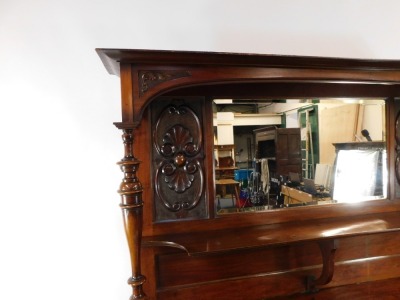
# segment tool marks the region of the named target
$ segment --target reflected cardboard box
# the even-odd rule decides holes
[[[282,184],[281,188],[281,192],[284,196],[284,205],[301,204],[306,203],[313,202],[313,198],[312,195],[294,188],[289,187]]]

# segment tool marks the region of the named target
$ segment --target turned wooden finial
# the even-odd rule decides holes
[[[145,297],[142,286],[146,279],[141,273],[141,249],[142,229],[143,217],[142,186],[136,174],[140,164],[140,161],[135,158],[133,154],[133,145],[134,139],[133,135],[134,129],[123,129],[123,133],[122,137],[125,151],[124,156],[118,164],[124,174],[124,177],[120,185],[118,192],[121,196],[121,202],[120,206],[123,213],[124,226],[130,252],[132,273],[132,277],[128,278],[128,282],[132,287],[132,295],[129,299],[144,299]]]

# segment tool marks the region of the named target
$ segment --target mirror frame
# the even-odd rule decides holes
[[[400,101],[395,101],[395,97],[400,97],[400,61],[285,56],[177,51],[106,49],[96,49],[108,72],[121,77],[121,95],[122,121],[114,124],[124,132],[125,155],[121,162],[135,161],[135,168],[128,172],[144,185],[135,185],[135,200],[130,200],[121,192],[122,205],[132,202],[141,206],[145,203],[143,211],[143,234],[164,234],[171,230],[175,232],[186,232],[179,222],[161,223],[154,223],[152,196],[147,190],[143,193],[143,186],[152,187],[151,178],[146,161],[152,159],[141,144],[150,142],[147,132],[150,125],[146,110],[151,102],[160,97],[175,97],[198,96],[204,97],[204,124],[210,124],[204,129],[205,140],[210,140],[212,131],[212,122],[211,103],[214,98],[250,98],[272,97],[277,98],[332,97],[385,98],[388,166],[388,201],[370,201],[351,206],[344,204],[332,206],[298,208],[268,212],[268,221],[263,213],[242,214],[237,221],[238,215],[216,216],[214,210],[214,191],[213,176],[208,174],[206,181],[206,188],[209,210],[208,218],[203,220],[190,220],[193,224],[193,228],[227,228],[233,226],[248,226],[252,224],[279,223],[304,219],[323,218],[399,210],[400,144],[399,121]],[[206,153],[212,153],[213,142],[205,142]],[[212,169],[212,163],[209,159],[205,164],[206,169]],[[124,173],[128,173],[125,165],[120,163]],[[139,159],[143,161],[142,166],[139,170]]]

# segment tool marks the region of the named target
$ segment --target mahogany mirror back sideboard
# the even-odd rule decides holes
[[[114,125],[121,130],[124,154],[118,164],[124,174],[119,189],[123,219],[130,255],[132,274],[128,281],[132,288],[131,299],[266,299],[281,297],[304,299],[343,288],[352,289],[354,295],[383,291],[369,286],[375,283],[386,288],[399,286],[400,270],[400,129],[400,61],[202,52],[114,49],[96,49],[107,71],[120,77],[122,120]],[[323,159],[322,149],[329,148],[332,171],[329,188],[333,190],[344,169],[354,170],[349,186],[342,189],[339,202],[330,193],[327,201],[294,186],[290,176],[297,173],[306,181],[311,173]],[[299,116],[299,129],[283,130],[290,125],[283,121],[289,110],[275,114],[260,114],[261,108],[269,109],[278,103],[288,103],[294,99],[297,104],[308,104],[297,115],[304,114],[304,127]],[[374,163],[373,176],[380,175],[379,180],[362,181],[361,186],[375,193],[366,201],[361,201],[352,193],[356,186],[356,178],[366,178],[363,164],[352,164],[366,157]],[[352,125],[341,126],[349,117],[343,113],[311,115],[319,110],[326,112],[328,99],[355,103]],[[232,122],[246,117],[253,120],[247,139],[247,146],[238,146],[238,142],[230,137],[237,129]],[[360,123],[368,118],[367,106],[377,103],[382,112],[369,123],[370,130],[379,126],[379,140],[372,141]],[[244,113],[219,114],[218,98],[247,105],[253,111]],[[359,154],[344,165],[350,168],[339,167],[334,147],[344,142]],[[324,142],[323,137],[339,126],[350,130],[349,139]],[[309,132],[313,126],[325,133],[318,138]],[[274,137],[270,140],[258,137],[265,132]],[[244,163],[240,157],[244,147],[248,158]],[[311,161],[303,174],[302,160]],[[255,145],[254,135],[265,144]],[[272,127],[263,123],[273,118]],[[261,154],[270,157],[264,160],[256,156]],[[300,200],[292,203],[295,193]]]

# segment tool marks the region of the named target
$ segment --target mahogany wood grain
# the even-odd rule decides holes
[[[318,242],[321,252],[323,265],[322,266],[322,270],[320,275],[317,279],[314,276],[310,275],[306,277],[306,292],[313,293],[318,291],[318,286],[327,284],[333,279],[335,261],[334,260],[334,255],[336,251],[337,247],[337,239],[330,239],[328,240],[322,240]]]
[[[246,250],[206,256],[191,257],[181,251],[162,248],[158,248],[157,259],[159,283],[159,287],[168,287],[192,284],[204,281],[214,281],[218,279],[226,279],[231,277],[250,276],[256,276],[257,274],[276,273],[286,270],[304,268],[323,264],[317,243],[308,243],[306,244],[297,244],[272,248]],[[379,235],[362,236],[338,239],[335,257],[336,270],[332,281],[336,283],[341,265],[360,264],[367,262],[370,266],[372,259],[377,262],[386,257],[398,257],[400,250],[398,246],[399,240],[399,235],[393,232]],[[386,276],[390,273],[389,269],[381,269],[382,273],[387,271]],[[145,250],[154,248],[143,248]],[[385,252],[381,250],[387,248]]]
[[[213,112],[213,107],[211,99],[206,98],[204,102],[204,109],[203,113],[204,119],[203,127],[204,137],[204,144],[206,156],[214,152],[214,135]],[[209,213],[209,217],[208,221],[215,219],[216,216],[215,203],[216,188],[215,184],[214,159],[207,158],[205,162],[206,180],[206,189],[208,205]]]
[[[132,79],[132,67],[128,64],[122,64],[120,70],[121,90],[121,94],[122,122],[127,123],[133,123],[134,120],[133,115],[135,105],[133,99],[133,84],[131,83]]]
[[[296,268],[292,268],[289,263],[293,260],[287,259],[287,268],[272,272],[263,272],[259,269],[261,272],[251,275],[237,276],[233,272],[229,278],[223,277],[212,280],[210,276],[212,272],[205,274],[194,283],[174,286],[160,286],[157,292],[157,299],[198,299],[269,299],[278,296],[286,296],[294,294],[305,294],[306,292],[303,282],[304,278],[311,274],[318,276],[322,270],[320,265],[305,266]],[[336,270],[332,282],[326,286],[320,288],[318,293],[314,293],[311,295],[318,295],[328,288],[339,286],[356,286],[361,283],[400,277],[400,271],[398,266],[400,261],[400,256],[392,256],[390,257],[372,258],[368,260],[351,260],[337,263],[335,266]],[[231,270],[230,264],[245,265],[238,259],[224,266]],[[251,251],[246,251],[242,256],[255,254]],[[180,273],[178,262],[175,267],[175,272]],[[183,273],[182,276],[190,276],[190,273]],[[192,268],[192,275],[197,271]],[[302,260],[300,255],[296,260]],[[258,266],[253,266],[255,272]],[[224,276],[229,272],[223,272]],[[197,298],[200,294],[202,298]]]
[[[229,53],[219,52],[185,51],[152,50],[130,49],[116,49],[98,48],[96,50],[108,72],[115,75],[119,75],[119,63],[139,63],[146,64],[185,65],[200,65],[204,67],[208,65],[223,65],[228,66],[232,65],[282,67],[290,67],[322,69],[334,69],[377,70],[400,70],[400,62],[396,60],[351,59],[347,58],[337,58],[306,56],[297,56],[271,55],[251,53]]]
[[[106,67],[111,74],[120,75],[120,65],[131,64],[133,69],[131,73],[138,74],[144,71],[166,74],[179,71],[186,71],[190,75],[172,80],[163,80],[160,84],[150,89],[146,89],[145,95],[140,93],[141,88],[133,88],[134,116],[134,124],[139,123],[144,109],[154,97],[159,96],[177,88],[183,88],[195,85],[212,85],[230,82],[236,84],[260,82],[297,82],[298,87],[303,82],[346,83],[367,83],[386,84],[390,87],[400,81],[399,61],[381,61],[341,59],[306,57],[288,57],[265,55],[260,55],[172,51],[153,51],[109,49],[96,49]],[[139,83],[140,79],[136,74],[132,79],[134,87]],[[161,77],[168,77],[168,75],[161,75]],[[159,77],[158,73],[155,77]]]
[[[246,99],[250,98],[257,99],[264,99],[268,94],[268,98],[277,99],[288,99],[328,97],[334,98],[349,97],[359,98],[368,97],[380,98],[395,97],[399,95],[400,87],[398,84],[388,85],[368,85],[355,83],[351,84],[303,82],[300,84],[297,82],[269,82],[256,83],[226,83],[214,85],[186,87],[168,92],[164,96],[174,96],[176,97],[188,95],[202,95],[220,99],[227,98]]]
[[[395,300],[399,299],[400,291],[400,278],[392,278],[383,280],[367,282],[354,285],[348,285],[339,287],[329,288],[322,290],[317,294],[312,295],[302,294],[272,298],[270,299],[281,299],[312,300],[346,300],[350,299],[365,300],[377,299],[386,300]]]
[[[293,269],[297,269],[304,268],[311,265],[319,265],[322,263],[317,244],[312,244],[304,245],[283,246],[278,248],[258,249],[231,252],[223,254],[217,254],[210,256],[203,256],[191,257],[181,252],[166,253],[163,251],[157,255],[157,263],[159,283],[160,288],[176,287],[220,280],[226,280],[230,278],[248,277],[263,274],[286,271]]]
[[[193,256],[198,255],[207,255],[251,248],[270,247],[296,243],[326,240],[347,237],[400,231],[400,212],[385,213],[364,215],[351,218],[337,218],[318,220],[304,220],[300,224],[296,222],[266,225],[255,226],[244,228],[232,228],[223,230],[205,231],[187,234],[172,234],[159,236],[143,237],[143,246],[169,246],[181,249]]]
[[[145,297],[142,287],[143,283],[146,281],[146,277],[141,274],[141,255],[142,233],[142,216],[143,212],[142,191],[142,186],[136,175],[140,162],[133,156],[133,129],[124,129],[123,139],[125,151],[124,156],[118,164],[124,174],[124,177],[120,185],[118,192],[121,197],[121,202],[120,206],[122,210],[125,231],[130,252],[132,275],[128,280],[128,284],[132,285],[132,294],[131,299],[141,299]]]
[[[298,295],[308,297],[303,299],[313,299],[313,297],[318,297],[318,299],[336,299],[319,297],[319,295],[324,295],[325,290],[338,286],[346,286],[346,296],[351,295],[350,291],[363,282],[373,282],[379,280],[385,280],[399,277],[399,273],[392,272],[392,276],[397,274],[397,277],[392,277],[382,278],[381,276],[365,275],[368,271],[368,266],[359,263],[357,264],[345,264],[337,266],[337,273],[340,278],[329,285],[320,289],[318,293],[314,294],[307,294],[302,283],[302,279],[308,274],[313,273],[316,275],[321,271],[316,268],[312,268],[293,270],[286,272],[281,272],[274,274],[261,274],[251,277],[239,277],[228,280],[220,280],[208,282],[201,282],[196,285],[181,286],[174,288],[162,288],[157,291],[157,299],[247,299],[251,300],[270,299],[280,296],[284,299],[291,295]],[[394,264],[398,264],[400,260],[389,260],[383,265],[393,272],[391,268]],[[381,297],[371,299],[385,299],[385,290],[381,291]],[[354,299],[364,299],[355,297]],[[367,293],[365,295],[374,295]]]

